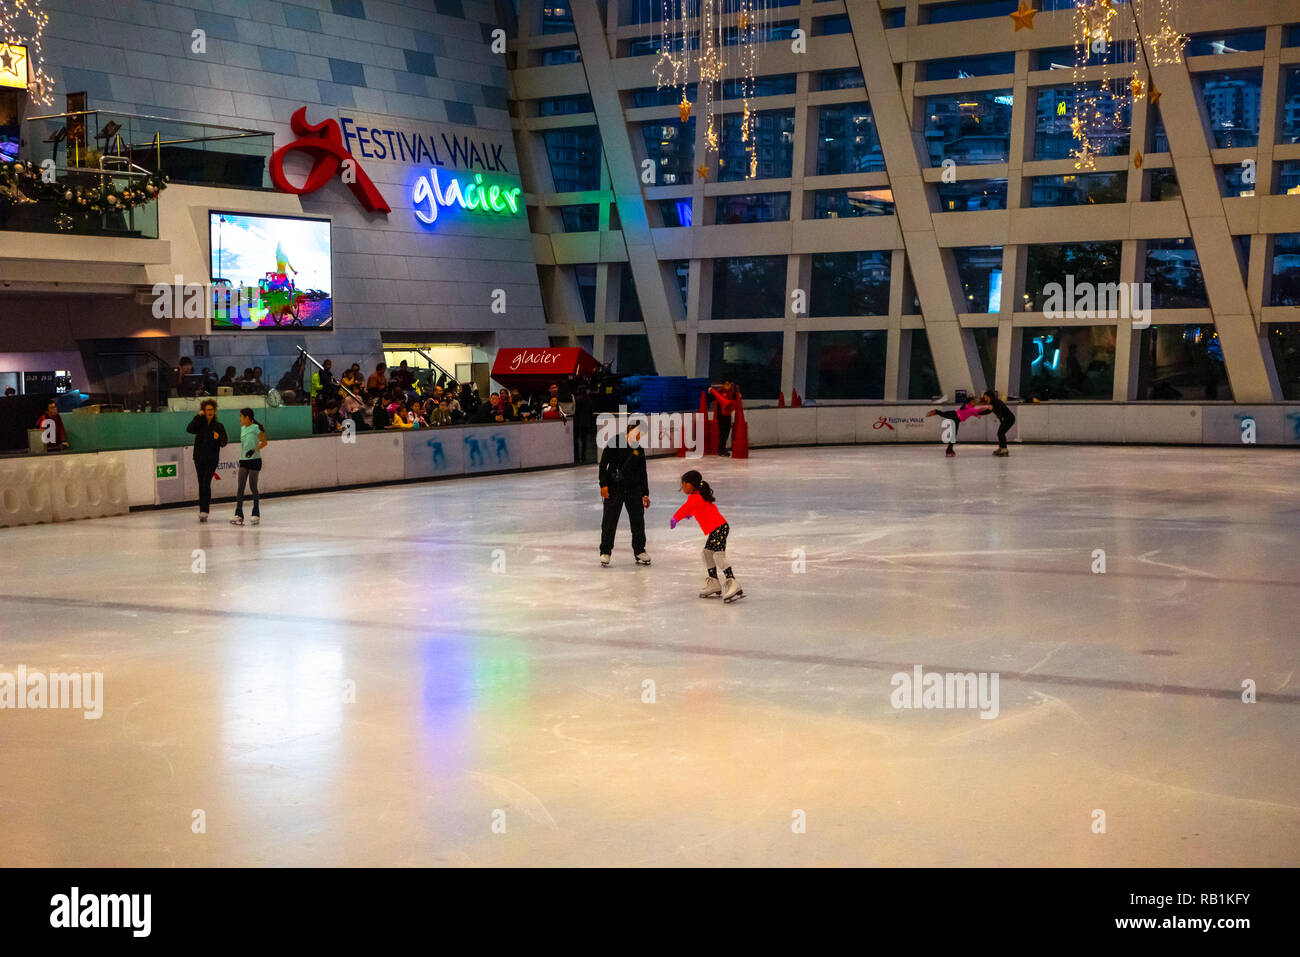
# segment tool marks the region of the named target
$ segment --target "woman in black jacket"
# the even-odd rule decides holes
[[[224,426],[216,419],[217,405],[214,399],[205,399],[200,406],[200,411],[187,427],[188,432],[195,435],[193,455],[199,486],[200,523],[208,522],[211,495],[211,483],[219,462],[220,449],[226,446],[228,441]]]

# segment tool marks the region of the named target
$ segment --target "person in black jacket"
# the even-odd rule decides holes
[[[195,435],[193,457],[199,484],[199,507],[201,524],[208,521],[211,496],[211,483],[218,466],[220,451],[229,442],[223,425],[216,419],[217,407],[215,400],[207,399],[200,404],[200,411],[187,427],[188,432]]]
[[[644,508],[649,507],[648,482],[644,450],[640,446],[640,433],[636,422],[629,422],[625,440],[612,442],[605,447],[599,460],[598,477],[604,506],[601,532],[600,561],[603,567],[609,567],[615,537],[621,512],[626,506],[632,535],[632,548],[638,565],[650,565],[651,561],[646,551]]]
[[[1009,407],[1001,398],[996,390],[988,390],[982,397],[982,403],[991,405],[993,412],[999,420],[998,438],[999,446],[993,455],[1005,457],[1010,455],[1007,443],[1007,434],[1017,420]]]

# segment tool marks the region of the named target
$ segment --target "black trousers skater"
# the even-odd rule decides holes
[[[719,453],[727,451],[727,445],[731,430],[732,424],[732,416],[719,413],[718,418],[719,433],[718,440],[718,449]]]
[[[210,512],[211,494],[211,486],[214,473],[218,466],[218,459],[209,461],[194,459],[199,489],[199,507],[201,514]]]
[[[1000,424],[997,434],[999,448],[1003,449],[1007,449],[1007,434],[1016,422],[1016,417],[1013,415],[1004,419],[999,419]]]
[[[609,496],[603,503],[603,517],[602,521],[600,555],[612,554],[614,542],[622,510],[626,506],[632,535],[632,549],[635,555],[645,551],[646,541],[643,504],[640,496],[630,493],[625,493],[611,488]]]

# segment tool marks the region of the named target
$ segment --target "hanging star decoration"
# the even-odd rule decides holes
[[[1077,139],[1081,138],[1081,134],[1083,123],[1081,118],[1077,114],[1072,117],[1070,124],[1073,136]]]
[[[683,98],[678,105],[682,124],[685,124],[690,118],[692,109],[692,105],[687,98],[683,94]]]
[[[1148,101],[1150,106],[1156,106],[1158,103],[1162,94],[1153,83],[1150,86],[1148,93]]]
[[[702,180],[707,180],[708,178],[709,169],[707,165],[702,165],[697,167],[696,171]]]
[[[1134,164],[1135,168],[1140,169],[1142,168],[1143,160],[1143,155],[1139,150],[1134,157]]]
[[[1130,86],[1132,96],[1136,98],[1143,95],[1145,86],[1143,80],[1136,75],[1135,74],[1131,81]]]
[[[1029,3],[1029,0],[1021,0],[1019,9],[1009,15],[1015,24],[1015,32],[1019,32],[1022,29],[1034,29],[1033,19],[1038,11]]]
[[[26,86],[27,81],[26,58],[26,52],[23,47],[0,42],[0,85],[13,86]],[[6,81],[3,77],[12,78]]]

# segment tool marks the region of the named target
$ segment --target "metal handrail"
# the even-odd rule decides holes
[[[295,346],[303,356],[320,370],[324,371],[323,365],[318,361],[300,345]],[[351,398],[364,406],[364,402],[354,393],[347,387],[342,384],[340,380],[336,380],[335,384]],[[307,383],[304,381],[304,389],[308,388]]]
[[[434,360],[424,350],[413,346],[412,351],[424,358],[433,368],[438,370],[443,377],[453,382],[457,381],[455,376],[442,367]]]

